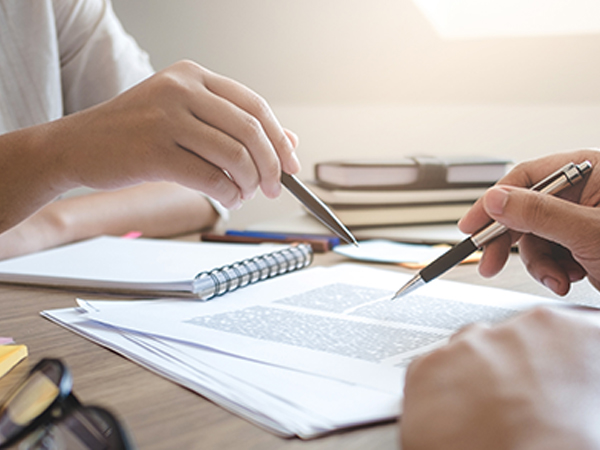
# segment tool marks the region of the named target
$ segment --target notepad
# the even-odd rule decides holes
[[[150,239],[126,239],[105,236],[53,249],[0,262],[0,282],[66,288],[79,290],[148,296],[161,296],[192,297],[207,300],[244,286],[306,267],[312,260],[312,251],[310,245],[248,244],[231,244]]]
[[[26,345],[20,345],[9,344],[5,345],[0,345],[0,377],[2,377],[6,374],[23,359],[28,356],[28,351]]]

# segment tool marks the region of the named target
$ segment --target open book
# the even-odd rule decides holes
[[[149,296],[194,297],[206,300],[252,283],[306,267],[312,260],[312,251],[310,245],[246,244],[231,244],[150,239],[127,239],[105,236],[57,248],[0,262],[0,282],[67,288],[79,290]]]

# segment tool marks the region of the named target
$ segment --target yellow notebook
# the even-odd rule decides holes
[[[0,377],[4,376],[7,373],[23,359],[28,356],[28,351],[26,345],[0,345]]]

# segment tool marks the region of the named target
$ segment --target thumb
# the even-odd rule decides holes
[[[529,190],[507,186],[498,186],[488,190],[483,199],[483,206],[488,215],[508,228],[523,233],[530,233],[540,237],[564,246],[571,250],[582,249],[590,244],[589,238],[596,235],[600,232],[598,225],[597,210],[561,199],[557,197]]]

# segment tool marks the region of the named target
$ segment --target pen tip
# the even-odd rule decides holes
[[[424,284],[425,282],[419,273],[417,274],[397,291],[391,299],[392,301],[405,295],[413,291]]]
[[[341,237],[346,243],[350,245],[354,245],[355,247],[359,247],[358,242],[354,236],[348,231],[345,234],[345,235],[338,234],[338,237]]]
[[[404,287],[400,289],[392,296],[391,301],[393,301],[403,296],[403,291]]]

